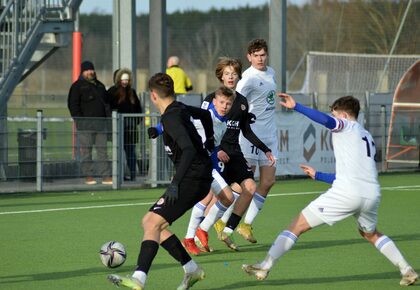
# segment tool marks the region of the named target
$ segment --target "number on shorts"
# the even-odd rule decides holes
[[[252,145],[251,146],[251,153],[257,155],[259,154],[259,150],[256,146]]]

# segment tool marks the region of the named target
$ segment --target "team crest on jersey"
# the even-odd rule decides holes
[[[276,95],[275,91],[270,91],[266,98],[266,100],[268,104],[272,105],[274,104],[275,96]]]
[[[164,198],[160,198],[157,202],[157,203],[155,204],[160,205],[164,204],[164,200],[165,202]]]
[[[243,104],[241,104],[241,110],[244,111],[246,110],[246,106]]]

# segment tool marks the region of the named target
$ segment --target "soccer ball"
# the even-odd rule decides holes
[[[125,262],[126,258],[126,252],[124,247],[121,243],[114,241],[109,241],[102,246],[99,253],[100,253],[100,257],[102,264],[109,268],[115,268],[120,266]]]

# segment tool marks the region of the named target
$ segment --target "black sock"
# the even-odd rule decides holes
[[[242,217],[237,215],[238,214],[232,213],[228,221],[227,222],[226,227],[231,228],[229,229],[235,230],[239,223]]]
[[[164,249],[168,251],[169,254],[183,266],[184,265],[190,261],[191,261],[191,258],[185,249],[182,245],[180,241],[175,234],[174,234],[160,244]]]
[[[140,252],[138,256],[137,265],[136,271],[141,271],[147,274],[156,255],[158,251],[159,247],[159,246],[158,242],[151,240],[144,240],[141,245]]]

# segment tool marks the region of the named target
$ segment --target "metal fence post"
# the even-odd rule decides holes
[[[43,191],[42,190],[42,181],[43,175],[42,168],[43,170],[42,157],[42,140],[43,128],[42,124],[43,114],[42,110],[38,110],[37,113],[37,127],[36,158],[36,190],[39,192]]]
[[[152,188],[157,187],[157,180],[158,176],[157,171],[157,161],[158,157],[157,146],[157,138],[153,139],[149,139],[151,143],[150,144],[149,165],[149,177],[151,182],[151,186]],[[149,114],[152,126],[156,126],[158,121],[156,116],[153,116],[153,117]]]
[[[385,105],[381,105],[381,113],[380,117],[381,131],[381,137],[382,149],[381,147],[382,152],[381,156],[382,166],[382,172],[386,172],[387,168],[386,163],[386,107]]]
[[[120,159],[119,149],[120,149],[118,137],[118,116],[119,118],[117,111],[113,111],[112,114],[112,182],[112,188],[115,189],[120,189],[121,187],[121,177],[119,173],[119,165],[121,160]]]
[[[364,102],[365,106],[365,125],[364,123],[366,129],[370,130],[370,97],[370,93],[369,91],[365,91],[365,98]]]

